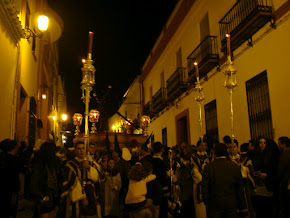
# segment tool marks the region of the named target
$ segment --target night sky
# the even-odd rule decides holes
[[[80,83],[82,79],[81,63],[81,59],[86,57],[88,44],[88,31],[94,32],[94,36],[92,56],[96,70],[96,84],[92,93],[96,93],[96,98],[91,99],[90,109],[95,108],[102,110],[101,115],[105,118],[109,117],[116,112],[121,102],[123,95],[140,71],[149,53],[178,0],[86,0],[82,1],[68,0],[50,0],[49,3],[54,10],[62,17],[64,24],[64,28],[63,33],[59,41],[60,63],[60,73],[64,78],[67,97],[67,108],[70,119],[75,112],[84,113],[84,104],[80,98],[81,94]],[[110,84],[112,89],[107,89]]]

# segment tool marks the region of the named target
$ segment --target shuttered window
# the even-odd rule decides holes
[[[216,100],[214,100],[204,106],[205,110],[206,128],[206,132],[207,136],[209,136],[214,139],[218,141],[218,128],[217,115]]]

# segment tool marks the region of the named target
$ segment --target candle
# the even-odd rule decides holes
[[[227,56],[229,56],[230,58],[231,54],[231,46],[230,42],[231,44],[230,39],[230,34],[226,34],[227,40]]]
[[[94,33],[90,31],[89,34],[89,38],[88,53],[88,59],[91,59],[92,54],[92,50],[93,38]]]
[[[198,82],[199,80],[199,76],[198,63],[196,62],[194,62],[195,67],[195,71]]]

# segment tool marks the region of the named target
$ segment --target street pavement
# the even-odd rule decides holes
[[[32,218],[33,216],[34,207],[34,203],[30,200],[24,199],[20,201],[19,202],[18,210],[17,214],[17,218]]]

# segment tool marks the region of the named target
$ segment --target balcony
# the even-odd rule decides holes
[[[179,67],[177,69],[171,76],[167,81],[167,99],[171,101],[174,100],[182,94],[187,88],[187,82],[185,79],[185,69],[187,68]]]
[[[167,106],[166,95],[166,88],[160,88],[152,98],[152,105],[153,113],[155,114],[159,112]]]
[[[143,115],[147,115],[151,117],[153,115],[152,110],[153,112],[152,107],[152,101],[149,101],[143,108]]]
[[[251,37],[269,21],[274,21],[274,16],[272,12],[271,0],[239,0],[227,13],[221,20],[219,23],[220,31],[221,38],[222,52],[226,53],[227,51],[226,46],[227,42],[226,35],[228,32],[231,36],[231,50],[233,51],[249,39],[251,44]],[[274,23],[272,23],[271,27],[274,27]]]
[[[196,81],[194,62],[198,62],[199,73],[200,77],[203,77],[216,66],[218,65],[219,58],[217,40],[217,36],[206,36],[202,41],[188,57],[187,59],[188,67],[188,82],[193,83]]]

